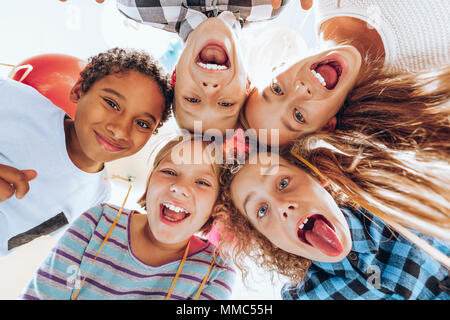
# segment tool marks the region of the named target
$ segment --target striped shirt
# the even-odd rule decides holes
[[[172,261],[157,267],[150,266],[139,260],[133,253],[130,240],[130,224],[133,211],[124,209],[116,225],[101,251],[95,263],[91,264],[101,244],[118,213],[118,208],[107,204],[102,204],[87,211],[78,218],[63,235],[36,273],[28,286],[21,295],[21,299],[47,299],[68,300],[74,295],[82,279],[86,276],[86,280],[80,290],[77,299],[88,299],[92,300],[109,299],[165,299],[180,264],[180,260]],[[198,252],[188,255],[170,298],[180,300],[194,298],[211,264],[215,247],[208,241]],[[235,271],[226,264],[220,257],[216,257],[216,261],[199,298],[205,300],[228,299],[232,292],[232,286],[235,276]]]

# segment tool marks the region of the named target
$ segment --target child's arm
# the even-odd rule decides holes
[[[70,227],[63,235],[44,262],[36,272],[27,288],[23,291],[20,298],[27,300],[43,299],[70,300],[73,293],[81,281],[81,277],[79,274],[79,268],[85,252],[103,212],[103,205],[99,205],[82,214],[78,219],[74,221]]]
[[[0,164],[0,202],[7,200],[15,194],[17,199],[22,199],[30,189],[29,182],[30,181],[37,177],[37,172],[33,170],[21,170],[5,165]]]

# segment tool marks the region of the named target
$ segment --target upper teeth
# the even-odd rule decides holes
[[[298,228],[299,229],[303,229],[304,225],[308,222],[308,218],[306,218],[303,222]]]
[[[183,208],[179,207],[178,207],[168,203],[164,203],[163,205],[167,208],[175,212],[183,212],[187,214],[190,213]]]
[[[206,64],[199,61],[197,63],[200,67],[211,70],[224,70],[228,69],[228,67],[224,65],[210,64],[211,63]]]
[[[326,86],[326,82],[325,80],[319,72],[318,74],[315,70],[311,70],[311,71],[313,74],[319,81],[323,86]]]

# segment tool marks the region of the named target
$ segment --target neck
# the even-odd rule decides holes
[[[385,57],[385,49],[381,37],[374,27],[370,26],[367,22],[353,17],[334,17],[322,23],[319,33],[320,33],[320,38],[327,41],[331,41],[337,44],[348,44],[354,46],[360,53],[362,58],[361,73],[368,67],[367,63],[373,61],[378,61],[383,62]],[[366,56],[369,59],[365,59]]]
[[[98,172],[103,169],[104,163],[100,162],[90,159],[83,151],[80,145],[79,139],[78,139],[74,125],[74,121],[70,119],[64,119],[64,126],[66,142],[66,149],[69,156],[73,164],[81,170],[86,172],[93,173]]]
[[[133,252],[140,260],[149,265],[155,266],[159,266],[171,261],[183,258],[189,239],[178,243],[170,244],[161,242],[156,239],[151,231],[146,214],[133,214],[131,222],[131,230],[130,235]],[[153,253],[150,256],[149,252]]]

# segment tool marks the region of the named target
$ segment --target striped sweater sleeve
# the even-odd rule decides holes
[[[200,295],[199,300],[225,300],[230,299],[235,278],[236,275],[234,270],[227,266],[221,263],[215,265],[212,274],[211,272],[210,278],[207,282]]]
[[[24,290],[19,299],[30,300],[70,300],[72,295],[81,281],[79,274],[79,268],[82,258],[97,225],[103,213],[103,205],[99,205],[82,214],[79,218],[75,220],[62,236],[34,275],[28,286]]]

